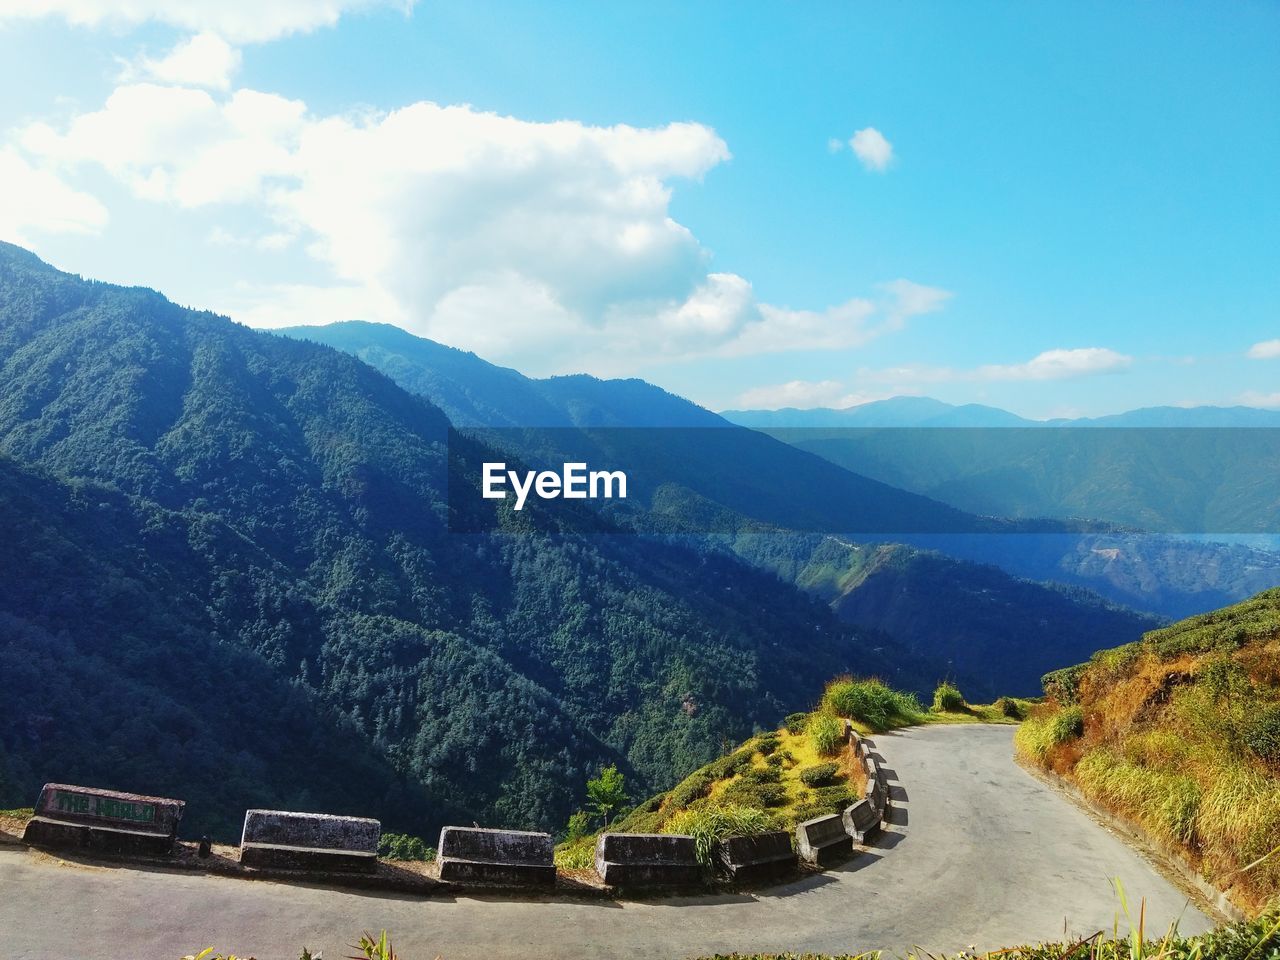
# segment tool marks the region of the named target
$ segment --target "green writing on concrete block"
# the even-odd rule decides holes
[[[56,809],[61,812],[132,822],[154,822],[156,815],[155,805],[86,794],[71,793],[59,791],[56,798]]]

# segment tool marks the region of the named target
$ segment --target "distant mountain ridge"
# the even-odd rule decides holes
[[[903,489],[969,508],[970,515],[1119,519],[1138,528],[1161,517],[1134,509],[1145,499],[1169,498],[1158,477],[1149,478],[1149,487],[1091,500],[1109,487],[1088,483],[1087,473],[1072,489],[1061,486],[1072,474],[1057,465],[1037,466],[1028,477],[1017,455],[1038,436],[1066,443],[1085,431],[1052,431],[996,408],[969,405],[954,407],[929,398],[907,397],[860,406],[865,436],[852,442],[843,422],[827,428],[760,427],[763,432],[846,468],[828,502],[814,501],[812,492],[830,476],[774,447],[746,443],[735,430],[683,450],[686,496],[704,497],[739,516],[790,529],[852,533],[857,516],[920,516],[916,501],[901,499]],[[287,334],[333,345],[365,359],[411,391],[421,393],[462,423],[490,427],[605,423],[632,426],[672,423],[726,427],[729,421],[641,380],[605,381],[579,376],[537,380],[390,326],[352,322],[287,330]],[[1112,601],[1170,616],[1183,616],[1231,602],[1280,581],[1280,554],[1243,547],[1138,538],[1122,542],[1107,534],[1073,536],[1060,533],[993,535],[999,524],[976,536],[947,532],[959,518],[943,516],[935,535],[900,531],[901,539],[971,561],[997,565],[1017,577],[1057,581],[1096,590]],[[753,482],[730,482],[721,473],[725,460],[747,472],[760,471]],[[621,437],[612,437],[619,455],[651,458],[666,453],[651,445],[617,449]],[[948,430],[944,425],[1016,428],[1012,430]],[[549,453],[564,438],[541,436]],[[1196,503],[1175,503],[1184,519]],[[1155,456],[1169,456],[1167,446],[1155,440]],[[850,501],[867,504],[864,512],[847,510]],[[839,420],[850,411],[818,411]],[[1247,509],[1258,509],[1257,498],[1241,501]],[[864,485],[867,475],[889,486]],[[1159,407],[1135,416],[1160,417]],[[899,423],[923,427],[919,430],[895,429]],[[1123,434],[1106,431],[1100,436],[1120,440]],[[1211,431],[1198,439],[1212,443]],[[981,444],[977,453],[963,445]]]
[[[1010,528],[998,518],[974,515],[868,478],[756,431],[738,427],[709,411],[642,380],[602,380],[584,375],[535,379],[386,325],[351,322],[276,331],[290,337],[331,346],[360,358],[448,414],[458,428],[472,428],[491,445],[518,444],[521,454],[625,465],[650,495],[662,484],[677,483],[746,517],[792,529],[855,531],[993,532]]]
[[[733,423],[754,428],[919,427],[1199,427],[1280,427],[1280,411],[1243,406],[1223,407],[1212,406],[1184,407],[1159,406],[1094,417],[1034,420],[994,407],[974,403],[955,405],[927,397],[900,396],[844,408],[797,408],[724,410],[720,415]]]
[[[728,423],[718,415],[640,379],[603,380],[583,373],[538,379],[492,363],[475,354],[415,336],[394,325],[359,321],[347,321],[320,326],[280,328],[273,333],[330,346],[358,357],[413,392],[430,399],[458,427],[516,428],[649,427],[729,427]]]

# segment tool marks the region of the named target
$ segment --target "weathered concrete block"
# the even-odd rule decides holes
[[[810,862],[824,867],[847,859],[852,853],[853,839],[845,829],[842,817],[839,813],[805,821],[797,826],[796,833],[800,857]]]
[[[438,848],[441,880],[479,882],[521,886],[535,885],[551,886],[555,883],[554,851],[552,839],[547,833],[446,826],[441,831]]]
[[[868,786],[864,797],[871,805],[874,811],[883,819],[888,806],[887,790],[881,781],[868,781]]]
[[[246,812],[242,837],[240,862],[246,867],[309,870],[371,870],[375,868],[381,829],[379,820],[310,813],[253,809]]]
[[[163,855],[171,853],[185,805],[184,801],[73,785],[52,783],[42,788],[35,810],[35,815],[25,828],[24,839],[31,844],[59,847],[79,847],[99,852],[145,855]]]
[[[754,883],[777,879],[794,873],[798,864],[798,856],[792,848],[791,835],[785,831],[775,831],[758,835],[727,838],[716,845],[716,856],[718,861],[735,882]]]
[[[858,842],[862,842],[880,831],[882,815],[868,799],[862,799],[844,810],[842,818],[846,832]]]
[[[855,756],[860,759],[866,756],[866,748],[863,740],[854,730],[850,729],[849,738],[849,744]]]
[[[606,884],[624,887],[651,886],[685,886],[700,882],[703,870],[697,860],[694,838],[688,835],[605,833],[598,838],[595,853],[595,868]]]

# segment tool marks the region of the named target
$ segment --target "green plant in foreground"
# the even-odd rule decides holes
[[[398,956],[395,952],[387,933],[384,929],[379,938],[375,939],[368,933],[363,934],[357,944],[352,947],[362,952],[357,955],[353,955],[347,960],[398,960]]]

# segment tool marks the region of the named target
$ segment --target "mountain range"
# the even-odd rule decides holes
[[[909,427],[991,427],[1062,428],[1066,427],[1219,428],[1242,427],[1280,427],[1280,411],[1240,406],[1152,407],[1097,417],[1029,419],[999,408],[974,403],[957,405],[922,396],[898,396],[845,408],[796,408],[725,410],[720,414],[730,422],[754,428]]]
[[[355,355],[443,409],[457,425],[471,428],[494,444],[534,458],[611,458],[639,464],[660,464],[666,487],[651,491],[651,514],[696,513],[693,531],[734,533],[751,521],[786,530],[832,533],[863,542],[897,541],[1003,570],[1013,578],[1058,582],[1092,590],[1111,601],[1167,617],[1182,617],[1236,601],[1280,582],[1280,553],[1241,544],[1190,542],[1176,537],[1122,536],[1114,529],[1073,528],[1067,521],[1086,516],[1141,527],[1140,519],[1160,521],[1159,511],[1183,516],[1207,495],[1202,484],[1174,490],[1166,478],[1186,475],[1187,464],[1162,436],[1147,440],[1168,471],[1142,470],[1143,459],[1124,449],[1125,432],[1087,431],[1113,447],[1084,439],[1094,469],[1068,489],[1070,470],[1042,468],[1028,480],[1011,468],[1014,480],[989,467],[1021,449],[1013,441],[1057,457],[1086,431],[903,429],[888,424],[929,423],[951,410],[970,420],[1014,415],[979,405],[955,408],[927,398],[904,398],[856,408],[882,426],[875,429],[770,428],[766,433],[846,469],[838,476],[820,470],[813,460],[761,441],[758,431],[728,430],[729,420],[643,381],[570,376],[535,379],[388,325],[352,322],[282,331],[290,336],[327,344]],[[1237,471],[1228,480],[1244,484],[1235,514],[1266,514],[1278,506],[1266,486]],[[1205,455],[1221,478],[1231,463]],[[1207,431],[1199,443],[1224,442],[1221,431]],[[1249,433],[1267,450],[1272,430]],[[925,501],[903,497],[904,490],[924,495]],[[993,518],[1022,516],[1022,525]],[[1080,509],[1081,500],[1100,509],[1092,513]],[[884,625],[871,619],[861,625],[880,630]],[[1046,445],[1032,435],[1054,436]],[[1058,525],[1035,517],[1060,517]]]
[[[478,481],[478,460],[497,456],[478,445],[446,448],[450,423],[440,410],[353,357],[321,346],[256,332],[211,314],[180,308],[152,291],[91,282],[55,270],[24,250],[0,245],[0,478],[6,577],[1,591],[0,804],[29,803],[42,781],[70,781],[188,798],[188,828],[230,835],[239,809],[263,805],[350,812],[384,814],[388,826],[427,835],[444,821],[551,827],[564,822],[588,774],[616,761],[639,791],[659,788],[718,752],[720,745],[807,703],[827,676],[844,671],[883,673],[916,688],[937,674],[883,636],[870,637],[841,622],[823,603],[732,557],[636,536],[601,536],[598,517],[546,516],[536,537],[502,513],[488,534],[451,533],[448,485]]]
[[[44,780],[75,781],[189,798],[187,828],[227,837],[248,805],[376,814],[391,828],[427,835],[444,821],[555,829],[581,801],[581,784],[603,764],[617,763],[639,797],[669,786],[722,748],[810,702],[829,676],[870,673],[923,693],[948,674],[979,693],[1030,692],[1042,670],[1136,638],[1156,620],[1082,590],[1042,583],[910,545],[854,542],[841,534],[866,529],[921,531],[986,542],[1085,537],[1068,523],[1011,522],[970,512],[865,476],[641,382],[566,376],[539,381],[391,328],[355,323],[271,335],[171,303],[153,290],[117,287],[64,274],[21,248],[0,244],[0,557],[16,574],[0,585],[0,804],[26,804]],[[512,510],[478,496],[479,464],[494,459],[542,460],[588,454],[635,466],[638,496],[606,510]]]

